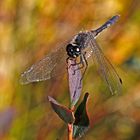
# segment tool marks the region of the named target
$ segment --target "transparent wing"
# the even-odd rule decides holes
[[[20,82],[23,84],[29,84],[27,83],[42,81],[50,79],[55,76],[59,75],[63,69],[64,69],[67,55],[66,54],[65,47],[60,47],[62,48],[59,48],[55,51],[47,55],[45,58],[34,64],[22,74],[21,73],[21,77]]]
[[[97,68],[99,71],[101,75],[105,81],[107,85],[108,86],[111,93],[114,94],[121,93],[122,87],[122,81],[121,79],[112,65],[109,61],[104,55],[101,49],[94,38],[94,36],[92,36],[92,33],[89,33],[88,35],[90,39],[89,43],[89,47],[91,47],[92,51],[92,53],[95,59],[94,58],[96,65],[97,63]],[[91,55],[91,51],[90,53],[88,56],[89,58],[89,55]]]

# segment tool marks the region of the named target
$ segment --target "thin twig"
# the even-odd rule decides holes
[[[73,124],[68,124],[68,140],[74,140],[72,139],[73,131]]]

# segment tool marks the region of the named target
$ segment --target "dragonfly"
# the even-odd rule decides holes
[[[24,72],[21,74],[21,78],[20,80],[22,84],[26,84],[34,82],[43,81],[51,79],[59,75],[66,65],[67,60],[71,60],[69,59],[75,60],[75,65],[79,65],[80,69],[84,68],[83,76],[88,66],[88,58],[92,56],[97,66],[97,70],[99,71],[101,76],[104,80],[107,86],[112,94],[120,93],[121,91],[122,85],[122,81],[117,72],[111,63],[106,57],[102,51],[96,40],[96,38],[101,32],[115,23],[119,19],[119,15],[115,15],[104,23],[103,25],[96,29],[92,29],[88,31],[81,31],[73,37],[71,41],[65,46],[61,46],[51,52],[42,59],[34,64]]]

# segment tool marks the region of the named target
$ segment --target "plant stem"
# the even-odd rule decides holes
[[[74,140],[72,139],[73,131],[73,124],[68,124],[68,140]]]

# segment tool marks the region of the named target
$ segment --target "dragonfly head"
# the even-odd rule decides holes
[[[73,44],[68,44],[66,48],[67,53],[69,57],[74,58],[78,57],[81,53],[81,49],[79,45]]]

